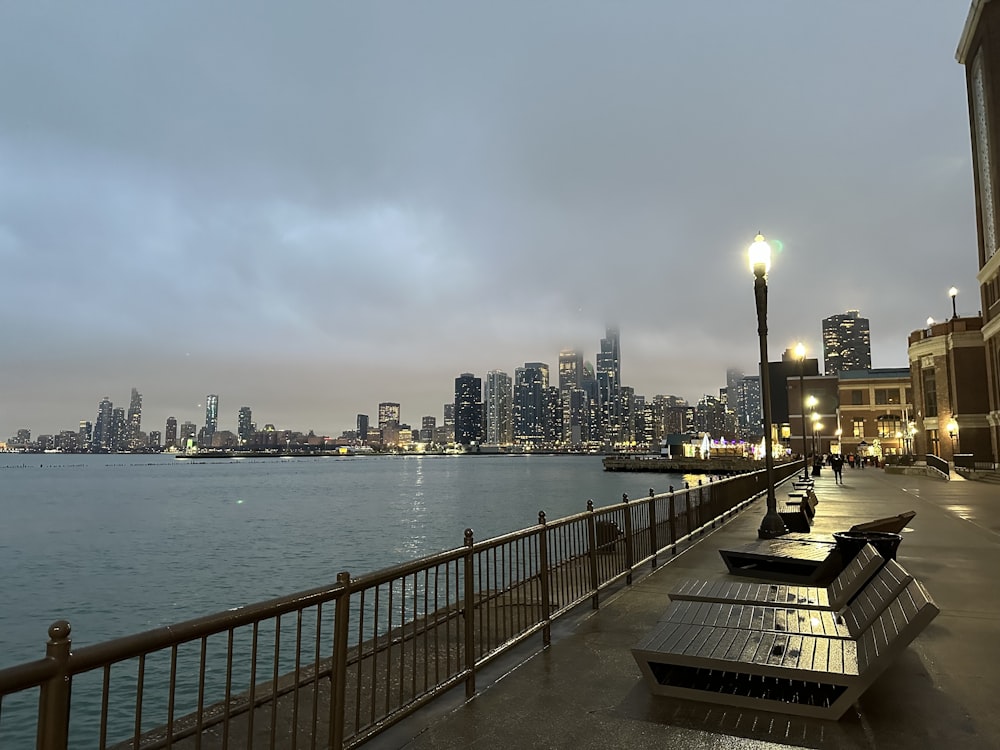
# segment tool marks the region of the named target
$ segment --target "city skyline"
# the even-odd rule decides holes
[[[443,2],[394,7],[316,3],[243,12],[181,0],[164,5],[124,3],[51,9],[43,4],[6,4],[0,12],[0,196],[0,287],[7,311],[0,368],[3,434],[30,425],[36,434],[64,429],[68,413],[92,420],[95,401],[111,392],[124,409],[131,386],[144,392],[143,422],[162,430],[167,416],[202,424],[207,393],[220,394],[220,421],[230,429],[241,404],[267,420],[335,434],[387,397],[402,402],[413,421],[439,412],[453,378],[545,360],[554,370],[563,347],[595,353],[591,333],[613,319],[624,331],[621,381],[640,394],[675,393],[690,400],[720,388],[726,368],[756,363],[752,281],[743,254],[759,229],[778,249],[769,277],[771,358],[798,340],[821,352],[821,317],[857,308],[870,319],[874,368],[905,366],[907,334],[951,313],[948,287],[957,286],[959,315],[978,312],[975,209],[964,69],[953,58],[969,3],[840,2],[835,9],[767,0],[748,6],[572,3],[474,5]]]

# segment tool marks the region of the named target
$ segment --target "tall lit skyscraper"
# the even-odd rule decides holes
[[[512,412],[514,441],[520,444],[541,444],[545,437],[546,391],[548,387],[548,366],[543,363],[527,363],[522,367],[515,370]]]
[[[167,449],[178,446],[178,438],[177,421],[175,417],[169,416],[166,421],[164,436],[165,436],[165,443],[164,447]]]
[[[600,341],[600,351],[597,356],[596,374],[599,386],[600,398],[600,424],[601,438],[605,441],[615,442],[621,439],[621,425],[623,406],[620,399],[621,380],[620,361],[620,333],[618,327],[606,327],[606,337]]]
[[[241,446],[249,443],[252,437],[253,433],[252,412],[250,406],[244,406],[239,409],[238,416],[238,435]]]
[[[141,419],[142,397],[134,386],[131,390],[131,395],[130,404],[127,415],[127,431],[128,437],[126,442],[128,450],[137,450],[142,447],[140,438],[141,428]]]
[[[583,378],[583,354],[576,350],[562,350],[559,354],[559,391],[570,391],[581,386]]]
[[[383,402],[378,405],[378,427],[381,430],[394,423],[398,425],[400,422],[401,413],[400,404],[395,402]]]
[[[512,381],[510,375],[498,370],[492,370],[487,373],[485,388],[485,443],[495,445],[511,445],[513,438],[512,413]]]
[[[218,409],[219,399],[218,395],[211,394],[206,397],[206,413],[204,433],[206,442],[210,444],[212,437],[218,429]]]
[[[846,371],[871,369],[871,356],[869,319],[860,317],[858,310],[849,310],[844,314],[834,315],[822,320],[822,328],[825,375],[832,375]]]
[[[113,426],[113,405],[108,396],[106,396],[100,401],[98,414],[93,429],[93,437],[92,450],[95,452],[106,452],[110,450]]]
[[[481,379],[470,373],[462,373],[455,381],[455,440],[457,444],[468,445],[482,440],[483,433],[482,426],[482,388]]]
[[[365,414],[357,414],[356,425],[356,432],[358,441],[363,445],[367,444],[369,428],[369,415]]]

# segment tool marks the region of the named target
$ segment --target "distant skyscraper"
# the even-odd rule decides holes
[[[110,451],[113,425],[112,421],[113,415],[113,405],[108,396],[105,396],[100,402],[97,418],[94,424],[92,450],[95,452],[105,452]]]
[[[112,412],[112,425],[109,449],[114,452],[122,452],[127,450],[129,446],[129,440],[126,415],[126,410],[121,407],[115,407]]]
[[[356,432],[358,440],[363,444],[367,444],[370,423],[368,414],[358,414],[356,422]]]
[[[832,375],[846,371],[871,370],[871,356],[869,319],[860,317],[858,310],[848,310],[845,314],[831,316],[822,320],[822,332],[824,348],[824,366],[826,375]]]
[[[422,442],[433,442],[436,428],[436,417],[432,416],[423,416],[421,426],[419,437]]]
[[[211,394],[206,397],[206,412],[204,434],[206,441],[210,444],[212,438],[218,427],[218,409],[219,399],[218,395]]]
[[[81,420],[79,424],[77,443],[80,448],[84,450],[89,450],[92,443],[92,423],[89,421]]]
[[[548,366],[543,363],[526,363],[524,367],[515,370],[512,413],[514,441],[521,444],[542,444],[545,436],[545,410],[546,400],[545,393],[548,387]]]
[[[197,433],[197,426],[192,422],[186,421],[180,425],[180,439],[181,447],[186,449],[189,440],[194,440]]]
[[[142,447],[140,438],[141,428],[141,418],[142,396],[134,386],[131,390],[131,395],[130,404],[127,415],[127,446],[129,450],[136,450]]]
[[[559,391],[570,391],[581,386],[584,375],[584,369],[583,356],[581,352],[574,350],[562,350],[559,354]]]
[[[378,405],[378,426],[380,430],[393,423],[399,425],[401,413],[400,404],[395,402],[383,402]]]
[[[470,373],[462,373],[455,381],[455,440],[456,444],[469,445],[482,440],[482,390],[481,379]]]
[[[453,427],[455,420],[455,407],[454,402],[443,405],[443,427]]]
[[[512,380],[509,374],[498,370],[492,370],[487,373],[485,388],[485,427],[486,435],[485,440],[486,444],[503,445],[510,445],[513,440],[512,409]]]
[[[164,447],[168,449],[178,445],[178,440],[177,421],[175,417],[169,416],[166,421],[164,436],[165,436],[165,443]]]
[[[606,337],[600,341],[600,351],[597,356],[596,375],[600,394],[601,438],[605,441],[615,442],[621,439],[621,423],[623,406],[620,399],[621,380],[620,359],[620,333],[618,327],[606,327]]]
[[[253,432],[252,414],[250,406],[244,406],[239,409],[238,416],[238,436],[241,446],[250,442]]]
[[[737,430],[739,437],[745,440],[753,440],[763,436],[763,406],[760,375],[744,376],[738,385],[740,410],[737,415]]]

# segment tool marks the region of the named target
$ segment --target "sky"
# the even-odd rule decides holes
[[[970,0],[753,1],[600,0],[218,2],[210,0],[56,2],[15,0],[0,4],[0,441],[22,428],[49,434],[95,419],[102,396],[127,409],[132,386],[143,394],[143,430],[163,430],[167,416],[203,424],[205,394],[220,395],[220,428],[235,430],[238,407],[251,406],[256,423],[337,436],[383,401],[400,402],[402,421],[418,426],[424,414],[441,418],[458,376],[542,361],[556,369],[560,349],[577,347],[593,363],[607,324],[620,327],[622,381],[641,395],[716,396],[730,366],[755,374],[760,352],[747,248],[759,230],[777,247],[768,279],[770,360],[800,339],[821,360],[821,319],[854,308],[870,319],[873,367],[905,367],[908,332],[952,315],[947,289],[956,285],[958,314],[978,315],[976,224],[964,69],[954,59]]]

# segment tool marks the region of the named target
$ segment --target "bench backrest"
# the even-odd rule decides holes
[[[895,560],[887,560],[872,579],[866,583],[842,613],[843,618],[852,636],[858,637],[883,613],[913,579],[911,575]]]
[[[857,593],[878,571],[884,562],[882,557],[871,544],[865,544],[857,555],[831,583],[828,590],[830,601],[845,604],[849,602]]]
[[[920,582],[913,578],[879,617],[868,627],[857,641],[858,673],[875,675],[913,640],[936,616],[940,611]]]

